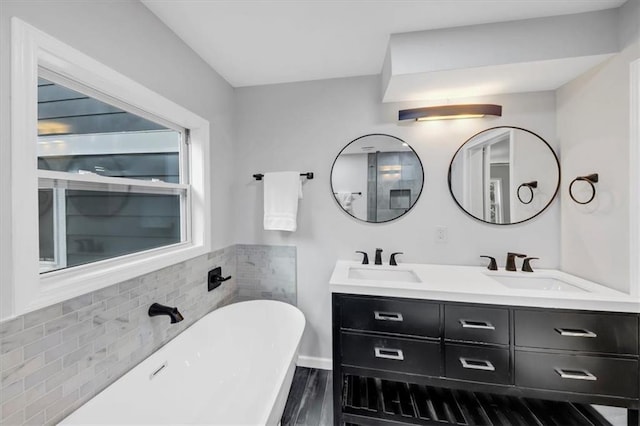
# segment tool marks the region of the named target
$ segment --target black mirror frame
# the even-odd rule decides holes
[[[392,135],[381,133],[371,133],[359,137],[346,144],[339,152],[334,159],[329,176],[329,181],[332,195],[334,200],[339,208],[340,211],[357,220],[369,224],[379,224],[391,222],[399,219],[411,211],[415,206],[419,200],[424,189],[425,179],[425,173],[423,164],[419,156],[412,146],[398,137]],[[343,209],[334,193],[334,190],[332,180],[333,171],[337,160],[346,148],[353,143],[361,139],[370,136],[386,136],[398,140],[399,142],[407,144],[407,146],[415,155],[420,165],[422,173],[422,181],[420,191],[417,195],[413,204],[402,214],[394,218],[388,220],[375,222],[362,219],[357,217]]]
[[[546,140],[536,133],[524,128],[513,126],[497,126],[485,129],[473,135],[464,142],[460,146],[453,155],[449,166],[447,179],[448,183],[449,191],[453,200],[462,211],[469,216],[478,221],[486,224],[504,226],[514,225],[523,223],[533,219],[548,209],[556,198],[560,188],[561,180],[561,169],[559,160],[557,154]],[[524,220],[510,223],[495,223],[486,221],[475,216],[468,212],[458,201],[453,193],[451,180],[452,168],[452,164],[458,153],[465,144],[480,134],[488,131],[501,128],[506,128],[520,130],[530,133],[538,138],[548,147],[554,158],[558,172],[558,178],[556,187],[554,192],[548,203],[536,214]]]

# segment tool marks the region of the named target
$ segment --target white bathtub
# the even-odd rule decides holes
[[[297,308],[281,302],[271,301],[247,301],[226,306],[208,314],[66,418],[59,424],[72,425],[106,424],[113,425],[164,425],[195,424],[220,425],[277,425],[282,414],[293,376],[299,343],[305,324],[304,316]]]

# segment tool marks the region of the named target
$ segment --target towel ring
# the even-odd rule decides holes
[[[520,185],[517,189],[517,197],[521,203],[526,204],[530,204],[533,200],[534,197],[533,188],[537,188],[539,182],[535,181],[531,181],[531,182],[524,183]],[[522,188],[525,187],[529,189],[530,193],[530,197],[528,201],[525,201],[521,198],[520,193],[520,189]]]
[[[597,183],[599,181],[599,177],[597,173],[596,173],[585,176],[581,176],[577,177],[570,183],[569,188],[569,194],[572,200],[577,203],[583,205],[590,203],[595,197],[596,193],[596,189],[594,183]],[[572,187],[578,181],[585,181],[591,186],[592,192],[591,196],[588,200],[583,202],[576,199],[573,194]]]

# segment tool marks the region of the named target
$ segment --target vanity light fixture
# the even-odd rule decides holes
[[[429,107],[400,110],[398,116],[399,121],[405,120],[426,121],[471,118],[480,118],[487,115],[502,116],[502,106],[491,104],[468,104],[466,105],[448,105]]]

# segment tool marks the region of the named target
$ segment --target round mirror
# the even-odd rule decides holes
[[[479,220],[489,223],[505,225],[524,222],[538,215],[550,205],[558,191],[560,180],[560,167],[558,159],[550,145],[537,134],[522,128],[504,126],[488,129],[471,137],[456,152],[451,162],[448,177],[450,191],[455,201],[466,213]]]
[[[337,203],[348,214],[360,220],[372,223],[378,223],[390,221],[403,215],[413,207],[420,195],[424,181],[423,165],[414,150],[404,141],[396,137],[384,134],[370,134],[355,139],[342,149],[333,163],[331,174],[331,187]]]

